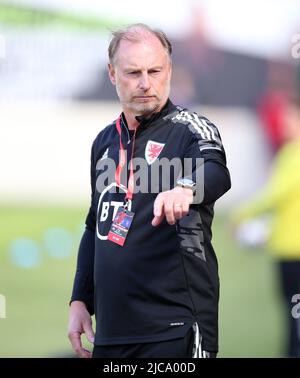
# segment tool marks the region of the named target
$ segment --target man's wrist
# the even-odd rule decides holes
[[[181,178],[177,180],[176,185],[183,188],[187,188],[192,190],[194,192],[196,188],[196,184],[192,179],[186,178]]]
[[[70,302],[70,306],[73,307],[84,307],[86,310],[87,308],[86,303],[80,300],[73,300]]]

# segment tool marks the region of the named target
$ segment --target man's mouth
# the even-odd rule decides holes
[[[154,98],[156,96],[135,96],[134,99],[137,100],[148,101]]]

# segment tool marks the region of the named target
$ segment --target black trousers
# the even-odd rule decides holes
[[[93,351],[93,358],[191,358],[193,349],[194,335],[192,327],[183,338],[157,342],[132,344],[118,345],[95,345]],[[216,354],[211,353],[206,357],[216,357]]]
[[[288,337],[286,352],[287,357],[300,357],[300,318],[293,318],[292,313],[292,307],[296,304],[291,302],[293,295],[300,293],[300,260],[292,260],[290,261],[279,261],[279,271],[281,280],[282,292],[285,304],[286,310],[286,318],[288,333],[287,331]]]

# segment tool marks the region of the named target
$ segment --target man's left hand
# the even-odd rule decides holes
[[[189,188],[175,187],[174,189],[159,193],[156,198],[154,204],[154,217],[152,221],[152,226],[156,226],[160,224],[165,216],[167,221],[171,225],[175,224],[176,220],[180,219],[188,214],[190,204],[193,202],[193,191]]]

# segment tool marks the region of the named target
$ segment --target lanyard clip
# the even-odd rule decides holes
[[[129,202],[129,201],[126,197],[124,204],[123,208],[124,206],[124,210],[128,210]]]

